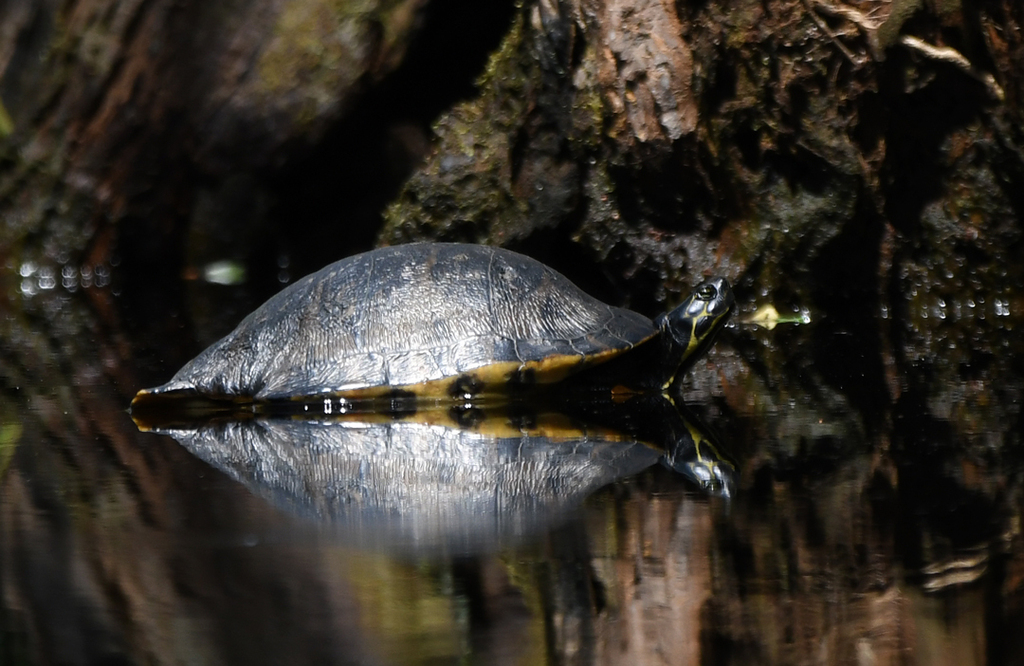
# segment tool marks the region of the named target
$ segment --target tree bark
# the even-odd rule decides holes
[[[679,298],[701,274],[722,273],[736,283],[744,315],[769,301],[782,313],[810,311],[827,334],[801,348],[814,381],[868,415],[918,409],[963,423],[1019,421],[1024,338],[1014,334],[1022,322],[1024,175],[1024,9],[1010,0],[966,3],[912,0],[738,0],[728,3],[669,3],[658,0],[538,0],[522,4],[472,92],[453,83],[444,94],[415,98],[399,93],[429,72],[438,88],[476,33],[471,21],[448,33],[428,29],[433,17],[497,16],[490,25],[505,25],[501,12],[471,13],[475,4],[410,0],[364,4],[304,0],[228,4],[80,0],[66,5],[20,0],[0,8],[0,98],[10,119],[0,161],[1,253],[7,265],[32,275],[94,272],[119,257],[126,290],[155,278],[177,283],[183,263],[195,268],[222,257],[299,274],[371,243],[382,206],[427,148],[424,124],[440,109],[427,155],[385,213],[380,243],[424,239],[468,240],[513,245],[553,264],[593,291],[653,315]],[[765,358],[787,334],[736,339],[742,362],[771,370],[791,361]],[[843,354],[822,341],[837,336],[851,342]],[[431,48],[403,58],[428,33]],[[479,39],[470,51],[483,54],[488,41]]]
[[[782,312],[812,311],[833,332],[843,331],[855,342],[847,355],[881,360],[844,367],[827,344],[810,350],[816,375],[871,413],[900,398],[908,387],[930,393],[938,385],[961,386],[963,369],[981,384],[1019,386],[1021,341],[1010,333],[1020,325],[1024,202],[1022,11],[1016,3],[828,2],[824,0],[687,4],[569,0],[526,4],[481,82],[481,93],[440,118],[433,152],[389,210],[381,241],[395,243],[428,237],[517,245],[651,314],[679,299],[700,274],[723,273],[736,283],[747,311],[769,299]],[[983,390],[971,400],[999,406],[985,415],[1004,422],[1019,418],[1014,402]],[[579,270],[578,256],[600,258],[599,271]]]

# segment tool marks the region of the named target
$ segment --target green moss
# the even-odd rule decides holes
[[[298,125],[311,123],[337,103],[340,95],[354,86],[370,67],[387,70],[402,50],[399,46],[407,37],[414,24],[416,3],[409,0],[315,0],[311,2],[293,2],[286,5],[272,31],[272,37],[260,54],[256,66],[256,93],[286,109]],[[378,44],[372,35],[376,27],[381,30],[382,40]]]
[[[22,425],[17,421],[8,423],[0,423],[0,479],[2,479],[10,463],[21,437],[22,431]]]
[[[581,65],[574,78],[573,134],[571,138],[576,149],[585,154],[591,153],[599,147],[602,141],[605,116],[605,105],[599,87],[596,75],[591,68],[598,58],[592,46],[588,44]]]
[[[352,54],[348,43],[338,37],[344,33],[358,30],[358,26],[345,25],[351,21],[339,15],[333,3],[320,1],[315,3],[289,3],[275,26],[271,41],[261,54],[257,66],[261,81],[269,94],[280,93],[295,88],[297,83],[313,83],[320,77],[336,78],[334,73],[346,59],[351,59]]]
[[[523,21],[522,2],[518,2],[517,7],[517,13],[510,30],[495,53],[489,58],[484,71],[478,78],[476,87],[485,92],[501,89],[511,92],[517,88],[521,91],[525,89],[526,81],[521,68],[518,64],[519,53],[523,37]]]
[[[0,139],[5,138],[13,133],[14,126],[11,118],[3,104],[2,99],[0,99]]]
[[[522,63],[523,18],[520,12],[498,50],[490,58],[477,83],[481,93],[477,98],[457,105],[435,122],[436,149],[428,161],[408,182],[396,201],[385,211],[385,224],[380,237],[382,243],[393,243],[430,239],[498,242],[522,225],[527,215],[527,204],[512,192],[511,140],[523,122],[530,78]]]

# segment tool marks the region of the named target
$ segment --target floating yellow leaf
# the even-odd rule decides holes
[[[796,324],[805,324],[811,321],[810,315],[808,311],[804,309],[793,315],[784,316],[779,313],[773,305],[769,304],[760,307],[751,315],[743,319],[743,323],[748,323],[762,326],[770,331],[774,329],[777,325],[789,323]]]

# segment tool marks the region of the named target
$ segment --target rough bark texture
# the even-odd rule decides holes
[[[1016,3],[863,2],[854,4],[785,1],[690,4],[580,1],[528,3],[480,82],[480,95],[440,117],[433,152],[388,212],[383,242],[436,238],[513,244],[561,266],[581,281],[615,285],[634,305],[652,312],[680,295],[699,273],[725,272],[752,302],[773,301],[781,312],[809,308],[830,332],[843,331],[854,340],[845,356],[882,360],[844,366],[831,348],[815,345],[805,351],[817,362],[819,378],[842,391],[851,378],[868,374],[870,389],[849,397],[863,408],[899,399],[908,387],[929,393],[935,385],[960,386],[965,367],[979,387],[1010,386],[1000,398],[987,387],[971,398],[988,404],[986,418],[1016,420],[1022,343],[1010,333],[1021,324],[1021,264],[1024,181],[1021,10]],[[605,276],[580,269],[571,257],[600,257]]]
[[[235,662],[249,664],[266,643],[323,662],[356,643],[319,626],[305,638],[279,598],[312,594],[331,578],[315,562],[277,569],[257,555],[226,581],[213,560],[193,561],[192,532],[173,529],[173,515],[201,523],[210,507],[260,516],[238,490],[196,493],[178,449],[151,449],[119,414],[135,389],[158,383],[241,316],[214,300],[198,305],[180,273],[225,257],[246,263],[276,288],[279,269],[298,275],[370,243],[430,239],[486,241],[526,250],[608,299],[654,315],[708,271],[725,274],[736,286],[745,312],[770,301],[783,313],[808,309],[815,326],[727,331],[708,363],[698,364],[685,390],[745,444],[742,498],[729,520],[664,511],[664,494],[640,487],[627,515],[600,515],[588,539],[566,531],[536,565],[536,607],[553,661],[613,663],[620,652],[658,657],[700,644],[703,661],[788,663],[810,654],[902,661],[940,610],[899,577],[937,574],[936,590],[976,574],[962,570],[964,547],[993,559],[982,592],[1002,609],[983,632],[961,626],[949,643],[1019,656],[1024,573],[1019,469],[1008,463],[1024,429],[1024,263],[1024,6],[1017,0],[743,0],[696,2],[645,0],[526,0],[517,8],[482,12],[474,1],[11,0],[0,5],[0,392],[0,572],[12,630],[58,663],[129,655],[141,664],[175,660],[168,607],[223,622]],[[294,635],[297,642],[249,641],[254,628]],[[686,646],[671,632],[640,640],[658,624],[688,627]],[[322,619],[348,615],[326,592]],[[614,532],[626,544],[615,552],[601,545]],[[253,585],[255,603],[240,603],[236,591]],[[660,602],[695,590],[692,604]],[[58,614],[77,593],[74,618]],[[492,50],[475,89],[469,83]]]
[[[423,148],[423,123],[465,85],[497,25],[504,29],[503,15],[492,8],[483,24],[470,3],[436,1],[428,14],[426,0],[271,0],[226,3],[92,0],[64,3],[21,0],[0,6],[0,100],[12,123],[0,136],[0,254],[9,262],[93,267],[117,258],[168,273],[180,273],[182,262],[198,263],[224,257],[252,263],[286,236],[297,246],[311,245],[308,237],[337,242],[327,259],[372,239],[374,216]],[[478,25],[461,53],[449,53],[430,63],[421,56],[468,24]]]

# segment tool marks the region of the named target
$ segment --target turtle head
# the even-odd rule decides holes
[[[664,385],[666,389],[675,378],[711,347],[717,334],[727,321],[736,301],[726,278],[716,277],[701,282],[688,297],[675,309],[659,317],[657,323],[662,332],[662,337],[667,350],[666,372],[671,373]]]

